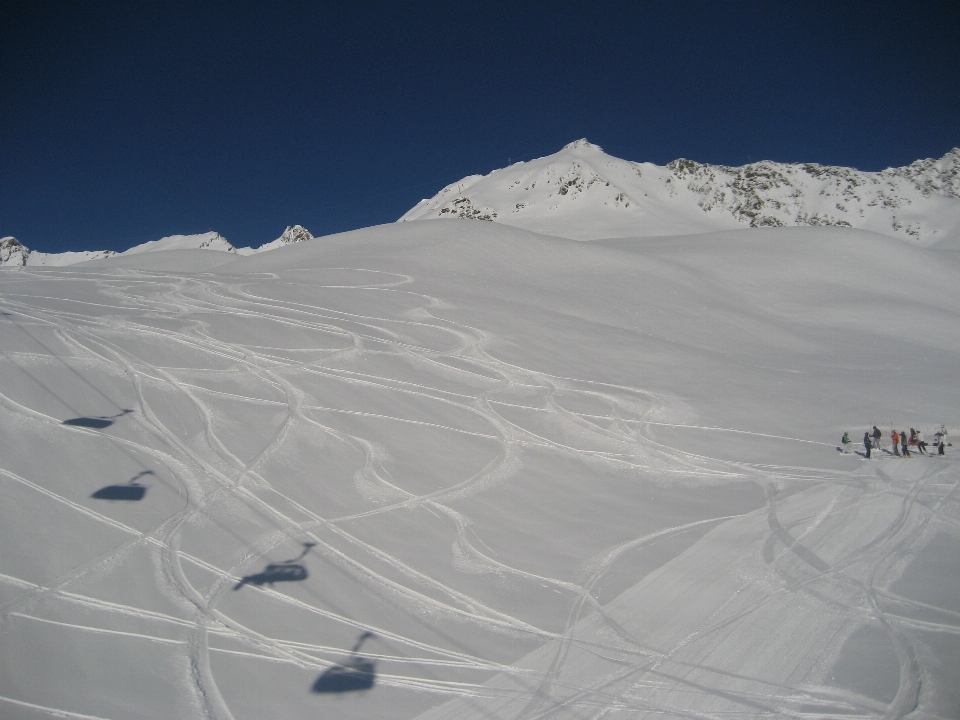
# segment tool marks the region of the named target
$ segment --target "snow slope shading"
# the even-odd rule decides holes
[[[568,144],[558,153],[494,171],[485,176],[471,175],[444,188],[432,198],[421,201],[399,220],[465,218],[498,222],[551,235],[580,239],[691,234],[743,227],[831,226],[867,229],[921,245],[960,241],[960,149],[955,148],[941,158],[919,160],[906,167],[873,172],[808,163],[793,164],[762,161],[739,167],[715,166],[681,158],[662,166],[619,159],[584,139]]]
[[[836,449],[844,429],[857,437],[869,425],[959,430],[960,262],[956,251],[919,248],[877,233],[833,227],[742,229],[701,235],[577,242],[494,223],[421,221],[394,224],[306,242],[190,270],[189,251],[156,252],[65,268],[27,268],[0,276],[0,715],[5,717],[168,718],[412,718],[857,717],[956,716],[960,626],[952,555],[960,544],[959,464],[953,454],[899,460],[880,450],[872,462]]]

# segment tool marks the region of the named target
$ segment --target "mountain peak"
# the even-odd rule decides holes
[[[307,229],[300,225],[288,226],[276,242],[281,245],[285,245],[312,240],[315,238]]]
[[[590,143],[586,138],[582,138],[567,144],[563,148],[563,150],[588,150],[598,152],[603,152],[602,148],[596,144]]]
[[[205,233],[186,235],[174,235],[165,237],[158,240],[142,243],[127,250],[122,254],[137,254],[145,252],[150,252],[171,250],[198,249],[231,252],[235,252],[234,246],[216,231],[210,231]]]
[[[30,253],[30,250],[24,246],[13,236],[0,238],[0,266],[6,265],[17,266],[21,266],[26,264],[26,260]]]
[[[309,230],[300,225],[293,225],[286,228],[280,237],[257,248],[244,247],[236,250],[241,255],[248,255],[271,250],[315,239]]]

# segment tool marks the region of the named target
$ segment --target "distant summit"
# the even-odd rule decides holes
[[[301,225],[288,226],[280,237],[257,248],[236,248],[225,238],[216,231],[190,235],[174,235],[140,244],[120,253],[108,250],[55,253],[44,253],[31,250],[11,236],[0,239],[0,267],[47,266],[64,266],[121,255],[126,255],[175,250],[207,250],[234,253],[240,255],[250,255],[314,239],[311,233]]]
[[[9,264],[22,266],[26,264],[26,260],[30,253],[29,249],[25,247],[13,236],[8,236],[0,239],[0,266]]]
[[[563,147],[563,150],[585,150],[594,151],[602,153],[603,149],[597,145],[589,142],[586,138],[582,138],[573,142],[569,143]]]
[[[71,252],[51,254],[33,251],[19,242],[15,237],[9,236],[0,239],[0,267],[47,266],[62,266],[74,264],[90,260],[108,258],[118,253],[108,250]]]
[[[953,149],[941,158],[919,160],[908,166],[873,172],[807,163],[790,164],[762,161],[738,167],[704,164],[681,158],[664,166],[626,161],[606,154],[600,147],[583,138],[565,145],[558,153],[489,173],[467,177],[440,190],[433,198],[425,199],[401,217],[400,221],[439,218],[477,219],[501,223],[556,236],[578,239],[691,234],[748,227],[829,226],[861,228],[922,245],[932,245],[949,237],[960,238],[960,149]]]
[[[300,225],[295,225],[287,227],[280,237],[255,249],[245,248],[239,248],[238,253],[246,255],[275,249],[289,245],[303,242],[313,240],[314,236],[307,229]]]
[[[150,241],[133,247],[120,254],[127,255],[158,251],[194,249],[201,250],[212,250],[228,252],[236,252],[236,248],[220,234],[214,231],[192,235],[176,235],[165,237],[155,241]]]

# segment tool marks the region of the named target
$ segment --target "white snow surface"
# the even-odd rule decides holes
[[[867,427],[960,431],[960,251],[917,247],[875,232],[829,227],[741,229],[688,236],[573,241],[494,223],[420,221],[365,229],[248,257],[185,250],[148,252],[65,268],[26,267],[0,276],[0,712],[2,718],[564,718],[956,718],[960,693],[960,454],[899,459],[880,449],[871,460],[837,450],[845,429],[858,441]]]
[[[744,227],[833,226],[865,229],[925,246],[943,242],[960,242],[960,149],[955,148],[941,158],[919,160],[906,167],[873,172],[808,163],[795,164],[761,161],[738,167],[717,166],[679,158],[665,166],[627,161],[608,155],[600,147],[584,139],[571,143],[553,155],[496,170],[485,176],[471,175],[442,189],[435,197],[423,200],[399,220],[462,218],[492,221],[560,237],[587,239],[693,234]]]

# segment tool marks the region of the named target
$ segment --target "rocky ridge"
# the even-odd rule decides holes
[[[919,160],[906,167],[887,169],[878,173],[862,172],[849,168],[812,164],[786,164],[764,161],[738,167],[716,166],[679,158],[667,165],[674,175],[665,182],[686,182],[686,189],[699,196],[698,206],[706,212],[718,209],[729,211],[738,221],[753,227],[800,225],[853,227],[857,218],[865,218],[872,210],[889,211],[890,229],[920,239],[924,228],[920,222],[899,223],[896,211],[913,206],[917,193],[922,199],[937,195],[960,200],[960,149],[954,148],[942,158]],[[820,203],[811,202],[812,190]]]
[[[309,241],[315,239],[309,230],[300,225],[295,225],[287,227],[280,237],[268,243],[263,244],[257,248],[237,248],[236,251],[242,255],[248,255],[271,250],[293,244]]]
[[[862,228],[928,246],[949,237],[960,237],[960,149],[955,148],[940,158],[919,160],[907,166],[874,172],[810,163],[757,162],[738,167],[706,164],[678,158],[664,166],[623,160],[604,153],[600,147],[583,139],[569,144],[556,154],[454,182],[408,211],[400,220],[441,218],[481,219],[574,239],[685,234],[743,227],[830,226]]]

